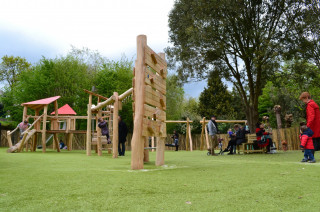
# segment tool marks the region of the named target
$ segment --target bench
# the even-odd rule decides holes
[[[247,143],[242,143],[242,148],[243,154],[256,153],[263,153],[265,152],[265,148],[260,149],[256,150],[254,150],[253,145],[254,145],[254,141],[256,141],[256,134],[247,134]]]
[[[171,147],[175,147],[176,149],[177,152],[178,150],[179,145],[171,144],[165,144],[165,146]]]

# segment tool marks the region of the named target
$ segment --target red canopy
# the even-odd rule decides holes
[[[43,107],[45,105],[47,105],[55,101],[61,97],[59,96],[53,96],[55,97],[51,97],[43,99],[38,100],[25,103],[20,104],[23,106],[26,106],[31,108],[34,109],[39,109]]]
[[[65,104],[65,105],[59,108],[58,110],[58,114],[61,115],[76,115],[77,113],[67,104]],[[55,111],[50,114],[52,115],[56,114],[55,113]]]

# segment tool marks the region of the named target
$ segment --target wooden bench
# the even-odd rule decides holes
[[[254,150],[253,145],[254,145],[254,141],[256,141],[256,134],[247,134],[247,141],[246,143],[242,143],[242,148],[243,154],[256,153],[263,153],[265,152],[265,148],[260,149],[256,150]]]

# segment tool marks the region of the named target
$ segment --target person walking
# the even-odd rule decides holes
[[[210,145],[211,145],[208,150],[211,155],[215,156],[219,155],[214,153],[214,149],[217,147],[218,143],[217,135],[219,130],[216,122],[216,117],[213,115],[211,118],[211,119],[207,125],[207,129],[210,137]]]
[[[320,150],[320,112],[319,107],[311,98],[310,94],[307,92],[302,92],[299,98],[302,102],[306,104],[306,115],[307,127],[311,129],[314,133],[312,137],[314,148],[315,149],[311,151],[314,156],[314,152]]]
[[[128,131],[127,126],[122,120],[122,117],[120,116],[119,115],[118,120],[119,120],[118,127],[119,138],[118,147],[119,156],[125,156],[125,144]]]

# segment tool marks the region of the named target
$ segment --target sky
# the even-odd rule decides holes
[[[136,52],[136,38],[138,34],[143,34],[147,35],[147,41],[149,46],[156,52],[163,52],[166,47],[170,45],[168,41],[168,15],[174,4],[174,0],[164,0],[160,1],[150,0],[45,0],[0,0],[0,57],[7,55],[11,55],[23,57],[32,63],[36,63],[43,56],[50,58],[54,58],[60,55],[64,55],[71,50],[71,46],[78,48],[86,47],[92,50],[96,50],[102,55],[109,59],[116,60],[120,59],[123,54],[130,59],[135,58]],[[207,83],[203,81],[202,82],[186,84],[184,85],[186,96],[197,98]]]

